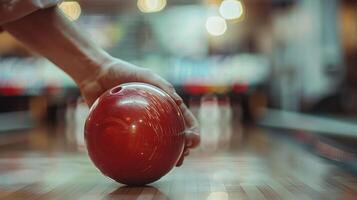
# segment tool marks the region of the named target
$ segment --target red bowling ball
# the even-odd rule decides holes
[[[129,185],[144,185],[156,181],[166,174],[175,166],[183,152],[185,140],[185,133],[184,135],[185,123],[181,111],[172,98],[166,93],[160,89],[154,86],[142,83],[129,83],[120,85],[109,90],[100,96],[91,108],[85,126],[85,136],[87,148],[89,156],[95,165],[102,173],[118,182]]]

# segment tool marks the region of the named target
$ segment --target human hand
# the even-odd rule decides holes
[[[198,124],[196,118],[182,101],[181,97],[176,93],[174,87],[164,79],[158,75],[147,69],[138,67],[134,65],[118,59],[112,58],[109,63],[103,65],[94,73],[89,77],[82,81],[77,82],[84,98],[90,107],[98,97],[107,90],[120,84],[131,82],[141,82],[151,84],[160,88],[169,94],[179,106],[185,119],[186,125],[187,126],[185,132],[186,138],[184,152],[177,164],[177,166],[181,166],[185,156],[189,155],[190,148],[194,148],[199,144],[200,140],[198,129]]]
[[[188,155],[189,149],[198,145],[200,139],[198,134],[197,123],[192,114],[182,102],[182,100],[176,93],[172,85],[162,78],[150,71],[112,57],[86,36],[83,34],[83,30],[76,28],[74,24],[66,18],[62,11],[57,7],[51,7],[43,10],[39,10],[17,20],[12,21],[3,25],[2,28],[11,34],[28,47],[47,58],[59,67],[73,79],[79,87],[84,98],[89,106],[103,93],[107,90],[122,83],[133,82],[142,82],[154,85],[166,91],[177,103],[180,107],[185,119],[187,125],[185,155]],[[183,157],[178,164],[182,164]]]

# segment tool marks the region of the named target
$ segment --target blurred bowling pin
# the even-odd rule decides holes
[[[78,99],[77,104],[77,106],[75,112],[75,132],[74,130],[78,150],[83,151],[85,151],[86,147],[85,149],[84,132],[84,127],[85,121],[89,113],[89,109],[87,104],[81,99]]]
[[[220,124],[219,126],[220,121],[220,117],[221,117],[218,105],[218,99],[216,96],[212,95],[206,95],[201,98],[200,110],[199,108],[198,115],[198,119],[200,124],[201,130],[200,129],[201,137],[201,143],[200,148],[204,151],[209,152],[213,152],[217,149],[218,145],[219,138]]]
[[[219,148],[220,150],[224,150],[228,149],[230,144],[232,133],[232,110],[229,97],[226,96],[219,101],[219,108],[221,116],[219,126],[220,124]]]
[[[66,122],[65,129],[66,127],[65,134],[66,138],[66,142],[70,145],[76,145],[76,140],[74,132],[75,128],[74,118],[75,114],[76,104],[72,102],[68,102],[66,106],[65,118]]]
[[[69,145],[73,146],[76,150],[81,151],[85,151],[84,132],[84,124],[89,111],[87,104],[80,98],[76,100],[78,101],[68,103],[66,109],[66,139]]]

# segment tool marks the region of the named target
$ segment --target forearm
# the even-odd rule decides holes
[[[40,10],[33,13],[16,21],[5,24],[3,28],[29,47],[47,58],[57,65],[68,74],[79,84],[99,72],[101,66],[103,66],[108,62],[110,62],[110,56],[88,39],[82,36],[79,32],[63,14],[57,7],[53,7],[44,10]]]

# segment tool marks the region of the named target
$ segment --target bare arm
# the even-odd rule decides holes
[[[198,132],[198,125],[197,121],[187,107],[182,103],[182,99],[178,96],[171,84],[156,74],[147,69],[141,68],[121,60],[112,57],[103,50],[81,34],[56,6],[42,10],[39,10],[18,20],[4,24],[3,28],[29,47],[46,57],[58,66],[70,76],[76,82],[88,104],[90,105],[105,91],[119,84],[129,82],[143,82],[158,86],[165,91],[174,99],[180,107],[185,117],[186,123],[188,126],[186,132],[186,144],[185,155],[188,155],[190,148],[194,148],[199,144],[200,138]],[[178,164],[182,165],[183,156]]]
[[[105,52],[89,40],[82,36],[82,35],[63,14],[57,7],[53,7],[46,9],[37,11],[27,16],[15,21],[3,25],[4,29],[13,35],[19,40],[32,49],[46,57],[60,67],[64,71],[72,77],[77,84],[81,84],[85,80],[93,76],[98,72],[100,67],[110,61],[110,56]]]

